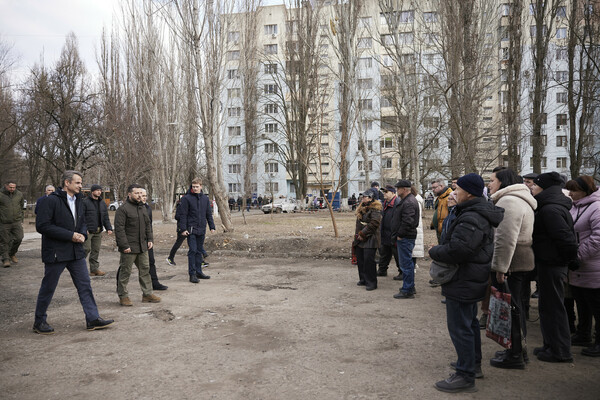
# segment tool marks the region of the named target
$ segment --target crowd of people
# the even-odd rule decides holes
[[[572,346],[582,346],[581,355],[600,358],[600,192],[591,176],[580,176],[568,181],[556,172],[520,176],[509,168],[499,167],[493,170],[487,187],[480,175],[472,173],[453,179],[449,186],[444,178],[433,181],[430,185],[434,195],[431,229],[436,231],[437,242],[427,253],[433,261],[452,272],[451,278],[441,284],[447,316],[447,327],[458,358],[450,365],[457,371],[448,378],[435,383],[437,389],[448,392],[475,391],[475,379],[483,376],[478,302],[487,313],[491,286],[511,294],[511,347],[490,357],[490,366],[507,369],[524,369],[529,361],[527,346],[527,320],[532,280],[538,283],[540,325],[543,342],[532,351],[540,362],[572,363]],[[36,229],[42,236],[42,260],[45,266],[35,309],[34,333],[51,334],[55,331],[47,322],[47,311],[62,272],[67,269],[77,290],[89,330],[103,329],[113,324],[114,320],[101,318],[92,292],[90,276],[103,276],[98,260],[103,231],[115,235],[120,257],[116,286],[120,306],[133,306],[127,287],[133,266],[137,267],[143,302],[156,303],[162,301],[153,291],[168,289],[157,278],[153,247],[152,213],[145,188],[135,184],[128,187],[127,199],[116,211],[113,229],[100,185],[92,185],[89,196],[82,195],[82,173],[66,170],[61,179],[62,187],[47,186],[44,195],[36,202]],[[377,290],[377,280],[387,276],[390,262],[394,260],[398,273],[392,278],[403,283],[394,299],[414,299],[417,293],[414,277],[416,259],[424,257],[422,213],[425,203],[410,180],[402,179],[392,185],[381,186],[375,181],[356,201],[356,219],[353,244],[359,279],[357,284],[369,291]],[[168,264],[175,265],[175,253],[185,239],[188,244],[188,273],[191,284],[210,277],[202,271],[207,265],[204,244],[207,228],[214,233],[215,226],[209,200],[202,190],[202,180],[194,179],[176,210],[177,239],[167,259]],[[9,180],[0,192],[0,251],[4,268],[18,262],[16,255],[23,236],[23,196]],[[431,286],[441,285],[432,279]]]
[[[537,280],[539,292],[539,310],[542,345],[533,349],[533,354],[542,362],[572,363],[572,346],[583,346],[581,355],[600,358],[600,212],[600,193],[591,176],[581,176],[568,181],[556,172],[520,176],[505,166],[493,170],[488,186],[479,174],[471,173],[453,179],[450,186],[443,178],[432,182],[431,189],[436,197],[432,207],[434,212],[430,227],[436,232],[438,243],[429,249],[429,255],[435,264],[451,272],[449,280],[441,284],[447,316],[447,327],[457,354],[457,360],[450,365],[457,371],[448,378],[435,383],[437,390],[448,392],[476,391],[475,379],[483,377],[478,303],[482,302],[482,310],[487,313],[491,286],[511,295],[511,327],[509,348],[495,353],[490,359],[490,366],[507,369],[524,369],[529,359],[527,348],[527,319],[532,281]],[[423,204],[410,181],[403,179],[379,189],[378,181],[362,194],[357,210],[353,245],[359,276],[358,284],[370,291],[377,289],[377,277],[386,276],[392,256],[400,270],[394,280],[404,280],[396,299],[414,299],[416,292],[414,281],[415,243],[420,238],[418,230]],[[430,285],[439,286],[433,279]],[[580,320],[574,324],[575,314]]]

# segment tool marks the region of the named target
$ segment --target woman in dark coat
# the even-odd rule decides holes
[[[381,243],[381,233],[380,228],[382,204],[377,199],[378,195],[375,189],[369,189],[363,193],[363,197],[355,215],[357,216],[353,246],[355,248],[358,264],[359,281],[356,285],[365,286],[367,291],[377,289],[377,275],[375,258],[376,252]]]

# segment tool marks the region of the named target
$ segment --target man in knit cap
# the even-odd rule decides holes
[[[453,365],[457,371],[449,377],[435,384],[436,389],[446,392],[475,391],[475,376],[482,376],[481,365],[481,343],[479,322],[477,318],[477,302],[484,298],[488,283],[494,246],[494,229],[503,220],[503,209],[495,206],[483,196],[484,182],[480,175],[470,173],[458,179],[456,193],[457,201],[456,218],[446,233],[441,243],[430,250],[429,255],[433,260],[444,263],[457,265],[458,269],[450,281],[442,285],[442,293],[446,298],[447,322],[449,333],[457,354],[457,360]]]

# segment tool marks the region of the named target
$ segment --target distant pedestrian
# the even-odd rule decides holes
[[[378,195],[376,189],[368,189],[363,194],[362,200],[356,212],[356,219],[354,240],[353,245],[356,253],[359,277],[358,286],[365,286],[367,291],[369,291],[377,289],[377,270],[375,258],[376,252],[381,243],[381,234],[380,227],[382,206],[380,201],[376,199]]]
[[[58,189],[50,195],[40,205],[36,219],[36,229],[42,236],[42,260],[44,264],[44,276],[42,280],[37,299],[33,331],[40,334],[53,334],[54,330],[47,322],[47,310],[50,304],[62,273],[66,267],[69,272],[75,286],[86,317],[86,329],[91,330],[103,329],[112,324],[113,320],[105,320],[100,317],[93,294],[85,259],[85,252],[83,246],[87,233],[83,209],[82,195],[80,193],[82,185],[82,173],[70,170],[64,172],[61,179],[62,189]]]
[[[24,217],[24,198],[22,192],[18,190],[15,182],[10,180],[5,183],[4,187],[0,192],[0,254],[5,268],[11,266],[11,262],[17,265],[18,261],[16,256],[24,235],[22,225]]]
[[[432,182],[432,188],[433,192],[437,197],[434,204],[434,213],[430,228],[436,230],[436,234],[438,239],[439,244],[444,220],[448,214],[447,199],[449,195],[453,190],[447,186],[445,179],[438,179]]]
[[[45,194],[36,200],[36,202],[34,212],[37,216],[39,206],[48,196],[56,190],[54,186],[52,185],[47,185],[45,188]]]
[[[402,275],[398,259],[398,253],[396,249],[396,237],[393,236],[394,230],[394,212],[400,204],[400,200],[396,194],[396,188],[390,184],[381,189],[384,196],[384,200],[380,227],[381,231],[381,245],[379,249],[379,266],[377,272],[377,276],[387,276],[388,266],[393,256],[396,268],[398,272],[398,276],[394,276],[394,280],[402,280]]]

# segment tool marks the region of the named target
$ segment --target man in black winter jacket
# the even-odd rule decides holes
[[[111,225],[106,204],[101,197],[102,193],[102,187],[95,184],[91,186],[90,196],[84,197],[83,201],[85,220],[88,232],[88,236],[84,244],[84,249],[86,253],[86,258],[89,254],[89,261],[90,275],[95,276],[104,276],[106,272],[100,271],[98,259],[101,247],[102,233],[104,228],[110,236],[113,229]]]
[[[401,280],[402,275],[400,269],[398,258],[398,254],[396,250],[396,239],[393,235],[394,226],[393,223],[393,218],[394,210],[400,205],[400,200],[396,195],[396,190],[394,186],[388,185],[386,187],[381,189],[384,197],[381,224],[381,245],[379,249],[379,268],[377,272],[377,276],[387,276],[388,267],[392,257],[393,256],[399,275],[393,278],[396,280]]]
[[[190,276],[189,280],[193,283],[198,283],[200,279],[209,279],[210,277],[202,272],[203,255],[202,252],[206,231],[207,222],[211,232],[215,232],[215,227],[209,200],[207,196],[202,193],[202,182],[198,177],[192,181],[191,187],[187,194],[182,198],[176,213],[177,226],[178,230],[182,235],[187,237],[189,250],[188,253],[188,272]]]
[[[102,329],[112,324],[114,320],[104,320],[100,318],[93,294],[85,260],[85,253],[82,245],[87,234],[81,195],[82,177],[81,173],[74,171],[66,171],[60,179],[64,186],[53,193],[40,205],[36,219],[36,229],[42,236],[42,260],[45,264],[44,275],[38,295],[35,313],[34,332],[41,334],[52,334],[55,330],[46,322],[47,316],[47,311],[61,275],[65,268],[68,269],[79,296],[80,301],[84,311],[88,330]]]
[[[456,363],[456,373],[444,380],[438,382],[434,385],[438,390],[449,392],[475,391],[475,372],[481,373],[481,343],[479,323],[477,317],[477,302],[484,298],[487,287],[493,252],[494,229],[503,219],[503,209],[495,206],[483,197],[484,181],[479,175],[472,173],[460,178],[457,183],[457,195],[456,218],[450,226],[441,244],[432,248],[429,252],[431,258],[442,263],[457,264],[458,268],[453,278],[447,283],[442,285],[442,294],[446,297],[447,319],[448,330],[458,356]]]
[[[578,246],[573,227],[573,220],[569,211],[572,205],[572,200],[562,193],[563,181],[557,172],[543,173],[535,179],[531,190],[537,202],[533,234],[533,246],[536,268],[538,272],[539,292],[539,306],[540,324],[543,340],[543,347],[535,348],[534,353],[539,360],[550,362],[572,362],[571,345],[571,339],[567,315],[564,303],[564,282],[567,276],[568,264],[572,269],[577,267],[577,254]]]

